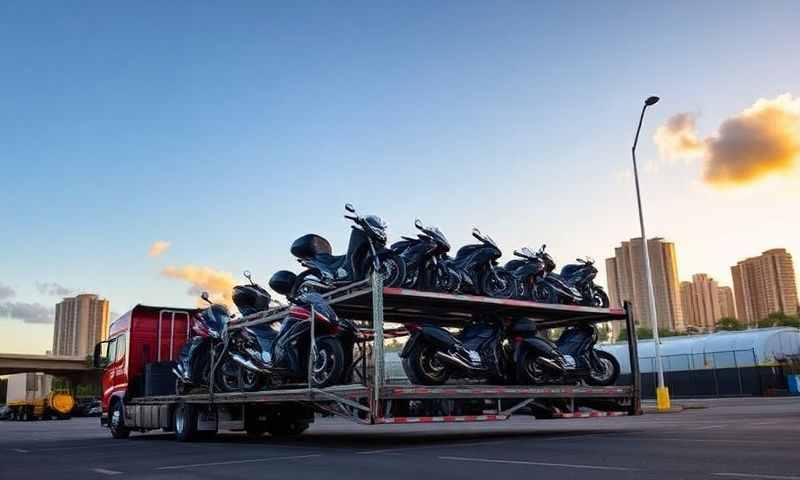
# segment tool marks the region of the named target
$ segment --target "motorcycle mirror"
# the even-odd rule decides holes
[[[420,219],[416,218],[414,223],[415,227],[421,230],[425,227],[424,226]]]
[[[210,300],[208,292],[204,291],[201,294],[201,298],[210,304],[214,305],[212,304],[214,303]]]
[[[349,203],[346,203],[345,205],[345,209],[350,212],[353,213],[357,212],[356,211],[353,205]]]
[[[249,270],[245,270],[243,273],[243,275],[249,282],[250,280],[251,285],[254,285],[254,281],[253,283],[251,272]]]

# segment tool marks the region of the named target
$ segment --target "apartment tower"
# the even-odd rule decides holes
[[[606,260],[606,266],[609,295],[612,306],[622,306],[624,301],[631,301],[635,320],[638,325],[650,328],[652,323],[649,311],[649,302],[643,255],[642,238],[636,238],[624,242],[615,249],[615,256]],[[659,328],[680,331],[686,330],[683,319],[677,268],[677,258],[674,244],[659,237],[647,239],[656,304],[656,310]]]
[[[738,318],[748,326],[755,326],[759,320],[766,318],[770,313],[781,312],[787,315],[796,315],[798,311],[798,298],[793,264],[791,255],[784,249],[772,249],[764,252],[759,256],[746,259],[731,267]]]
[[[738,318],[736,313],[734,297],[733,291],[731,287],[725,286],[719,286],[719,299],[721,310],[721,317]]]
[[[681,298],[684,321],[687,327],[691,326],[702,330],[713,331],[718,320],[723,317],[735,317],[733,306],[733,297],[730,287],[720,287],[714,279],[704,273],[692,275],[692,282],[681,282]]]
[[[75,356],[85,356],[91,354],[96,343],[105,339],[108,331],[109,309],[109,302],[93,294],[82,294],[75,297],[65,298],[56,305],[52,355]]]

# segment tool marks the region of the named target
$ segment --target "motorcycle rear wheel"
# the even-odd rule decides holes
[[[562,303],[558,294],[553,288],[546,284],[538,284],[533,286],[531,293],[532,300],[535,302],[544,303],[557,304]]]
[[[536,362],[537,354],[532,350],[528,350],[520,361],[516,366],[516,380],[519,384],[528,385],[546,385],[554,382],[550,375]]]
[[[605,291],[598,288],[595,288],[591,297],[589,300],[589,306],[600,308],[608,308],[610,304],[609,298]]]
[[[499,268],[494,272],[488,269],[481,279],[481,289],[484,295],[494,298],[508,299],[513,296],[515,289],[514,277],[508,272]]]
[[[405,262],[401,256],[393,252],[383,257],[380,264],[381,272],[383,279],[383,287],[402,287],[406,277],[406,266]],[[371,263],[367,270],[367,274],[371,277],[373,267]]]
[[[407,357],[402,360],[403,369],[409,379],[413,384],[428,385],[440,385],[445,383],[449,378],[452,373],[450,369],[435,358],[436,348],[430,345],[418,344],[409,353]]]

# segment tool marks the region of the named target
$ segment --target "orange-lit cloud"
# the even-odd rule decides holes
[[[796,171],[800,165],[800,98],[795,98],[790,94],[784,94],[771,100],[759,99],[753,106],[726,120],[720,125],[717,134],[700,141],[697,136],[694,121],[691,115],[683,113],[674,116],[656,132],[654,139],[663,155],[669,158],[684,158],[701,157],[704,163],[703,181],[714,186],[734,186],[748,184],[772,175],[787,175]]]
[[[172,242],[160,240],[153,243],[149,248],[148,255],[152,257],[155,257],[160,255],[170,248]]]
[[[227,272],[221,272],[208,267],[190,265],[180,266],[181,267],[171,266],[166,267],[161,273],[168,277],[183,280],[191,284],[187,293],[198,298],[202,291],[207,291],[214,302],[223,303],[229,306],[233,306],[232,297],[232,289],[234,285],[234,281],[232,275]],[[202,305],[206,304],[202,300],[198,300],[198,305]]]
[[[690,158],[702,156],[705,151],[705,145],[697,136],[696,130],[695,117],[689,113],[680,113],[671,117],[665,124],[658,128],[654,136],[654,139],[662,156],[672,159],[681,158]]]

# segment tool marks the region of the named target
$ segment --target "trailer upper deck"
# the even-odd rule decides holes
[[[474,295],[455,294],[386,287],[383,291],[383,323],[402,323],[414,320],[432,321],[445,326],[459,327],[476,315],[489,314],[512,318],[527,317],[535,318],[542,328],[554,328],[583,323],[594,323],[626,320],[626,310],[619,308],[599,308],[582,306],[540,303],[523,300],[500,299]],[[323,294],[340,317],[372,323],[374,310],[372,288],[368,281],[363,281]],[[263,323],[280,321],[288,311],[286,307],[280,307],[234,320],[229,328],[236,328]]]

